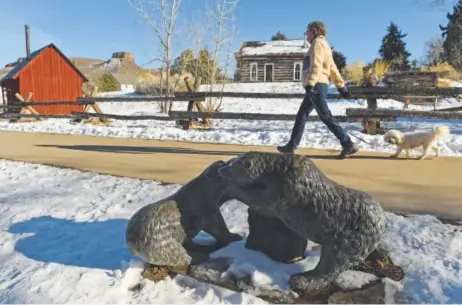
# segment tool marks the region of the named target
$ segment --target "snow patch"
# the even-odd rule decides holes
[[[309,43],[306,43],[306,48],[304,39],[295,39],[293,40],[267,41],[246,42],[249,44],[241,49],[241,55],[257,55],[280,54],[306,54],[309,49]]]
[[[75,123],[61,119],[50,119],[38,122],[17,124],[0,121],[0,130],[70,134],[77,134],[97,136],[195,142],[201,142],[227,144],[279,146],[286,143],[289,139],[293,125],[292,121],[213,120],[212,128],[205,130],[183,130],[172,121],[130,121],[114,120],[110,126]],[[402,131],[429,130],[437,124],[444,124],[449,126],[451,133],[447,138],[438,140],[441,150],[441,154],[447,156],[462,156],[462,120],[448,120],[405,118],[398,118],[396,122],[383,122],[382,125],[389,128],[396,128]],[[271,113],[269,114],[296,114],[302,101],[298,99],[264,99],[242,98],[223,98],[221,106],[223,112]],[[325,149],[341,149],[340,144],[334,135],[320,122],[308,122],[299,147],[305,147]],[[350,134],[361,150],[391,153],[395,151],[395,147],[384,142],[381,135],[366,135],[361,133],[362,128],[360,123],[340,123]],[[144,102],[140,101],[135,103],[112,102],[98,103],[104,113],[130,115],[150,115],[161,116],[157,102]],[[233,83],[224,85],[224,91],[251,92],[300,93],[304,90],[300,83]],[[365,108],[367,104],[364,99],[348,100],[329,100],[329,107],[333,115],[344,115],[347,108]],[[402,109],[403,103],[390,99],[383,99],[378,101],[380,107],[391,109]],[[442,108],[462,106],[455,98],[441,100],[438,107]],[[409,105],[410,110],[432,110],[432,105]],[[173,111],[186,111],[186,103],[173,103]],[[209,86],[203,85],[199,90],[207,91]],[[423,149],[419,148],[414,151],[415,155],[421,153]],[[221,90],[222,85],[216,85],[216,90]],[[330,91],[336,91],[331,85]],[[309,115],[316,115],[314,111]]]
[[[248,294],[235,292],[180,276],[154,283],[140,278],[141,267],[141,260],[131,254],[125,243],[125,229],[128,219],[141,207],[170,195],[181,186],[176,185],[164,186],[157,182],[95,174],[26,163],[0,160],[0,269],[0,303],[179,303],[183,304],[202,303],[266,303]],[[385,281],[387,302],[410,300],[414,303],[462,303],[462,226],[448,225],[429,215],[405,217],[387,213],[388,224],[385,240],[391,250],[391,259],[404,269],[406,276],[402,282]],[[287,289],[287,281],[291,274],[313,269],[319,260],[319,252],[308,250],[305,260],[290,265],[277,263],[258,252],[246,249],[244,239],[213,253],[212,257],[231,257],[235,259],[229,271],[242,276],[249,275],[256,286],[263,287],[276,287]],[[234,199],[226,204],[221,209],[230,231],[240,234],[248,234],[247,207]],[[340,276],[338,281],[346,287],[357,287],[373,278],[369,275],[348,271]],[[135,284],[139,289],[133,292]]]

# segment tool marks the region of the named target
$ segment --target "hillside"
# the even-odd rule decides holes
[[[109,60],[81,57],[68,57],[76,66],[89,80],[94,81],[104,73],[107,72],[111,72],[127,74],[132,74],[145,79],[148,78],[153,78],[157,74],[154,70],[144,69],[138,65],[136,63],[134,56],[129,52],[114,52]],[[0,79],[10,71],[14,66],[5,67],[5,66],[0,69]]]

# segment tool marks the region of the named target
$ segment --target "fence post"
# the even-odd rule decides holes
[[[362,121],[363,129],[363,133],[368,134],[375,135],[379,132],[381,128],[380,124],[380,120],[374,119],[365,119]],[[372,65],[372,67],[364,67],[363,70],[364,83],[363,84],[364,87],[373,87],[377,85],[377,78],[375,70]],[[367,98],[367,109],[377,109],[377,98]]]
[[[195,106],[198,112],[206,112],[204,107],[200,101],[189,101],[187,110],[188,112],[192,112],[194,107]],[[188,81],[189,77],[190,76],[186,76],[184,79],[185,84],[187,88],[188,92],[193,93],[197,91],[197,90],[200,85],[200,78],[196,78],[194,84],[194,88],[192,88]],[[192,122],[199,122],[199,119],[192,119],[192,118],[186,122],[186,120],[180,121],[179,124],[183,126],[184,129],[189,129],[190,125],[191,125],[195,124]],[[201,125],[206,126],[210,126],[211,124],[210,120],[206,118],[205,117],[202,121]]]

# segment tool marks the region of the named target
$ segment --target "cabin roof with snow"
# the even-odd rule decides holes
[[[273,55],[304,54],[309,50],[309,43],[302,39],[293,39],[289,40],[265,41],[244,41],[239,51],[236,55],[241,56],[264,55],[262,56]]]

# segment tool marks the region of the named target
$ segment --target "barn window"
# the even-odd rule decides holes
[[[294,70],[293,79],[296,81],[300,81],[301,79],[301,71],[302,63],[298,62],[294,63]]]
[[[257,63],[251,63],[250,66],[250,80],[252,81],[256,81],[258,78],[258,69],[257,71],[258,66]]]

